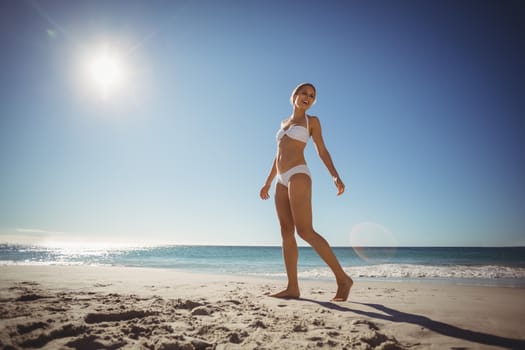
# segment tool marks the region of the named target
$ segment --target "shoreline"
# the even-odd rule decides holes
[[[375,283],[402,283],[440,285],[455,285],[525,289],[525,278],[488,278],[474,277],[472,278],[460,277],[455,278],[451,277],[379,277],[356,276],[347,271],[347,272],[356,282]],[[214,275],[226,277],[263,279],[270,280],[286,280],[285,272],[279,273],[236,272],[222,272],[194,269],[195,270],[172,267],[134,266],[102,264],[66,263],[47,263],[0,261],[0,269],[7,267],[70,267],[105,268],[144,269],[172,271],[188,274],[205,275],[209,276]],[[328,277],[324,276],[320,277],[302,276],[299,270],[299,281],[317,281],[321,283],[335,283],[335,278],[332,276]],[[324,268],[329,271],[328,267]]]
[[[401,282],[367,281],[356,280],[348,302],[330,303],[336,287],[333,281],[300,280],[301,298],[287,301],[266,296],[285,287],[285,280],[258,277],[194,273],[168,269],[118,267],[58,266],[0,266],[0,345],[21,348],[39,347],[45,349],[90,347],[156,349],[181,348],[239,349],[306,348],[413,349],[464,347],[486,349],[525,348],[525,336],[521,330],[525,318],[525,289],[504,287]]]

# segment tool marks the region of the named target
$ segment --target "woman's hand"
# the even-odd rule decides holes
[[[337,196],[338,196],[344,193],[345,189],[345,186],[341,179],[337,176],[333,178],[335,186],[337,187],[338,193],[337,191]]]
[[[266,184],[261,188],[260,193],[260,198],[264,200],[266,200],[270,198],[269,192],[271,185]]]

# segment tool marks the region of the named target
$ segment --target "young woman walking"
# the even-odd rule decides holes
[[[311,83],[304,83],[297,86],[292,92],[291,101],[293,108],[293,114],[281,123],[281,127],[277,133],[277,153],[266,181],[260,192],[260,197],[266,201],[269,197],[269,192],[273,179],[277,176],[277,182],[275,192],[275,205],[281,229],[283,254],[288,280],[287,289],[272,295],[279,298],[298,298],[300,294],[297,269],[298,255],[298,248],[295,236],[295,232],[304,240],[309,243],[330,268],[335,276],[338,288],[333,301],[346,301],[354,281],[344,271],[327,241],[313,229],[312,222],[311,188],[312,184],[309,170],[304,155],[304,150],[310,137],[312,137],[318,154],[330,173],[338,190],[337,195],[341,195],[345,190],[345,186],[336,170],[330,155],[323,141],[320,122],[317,117],[307,115],[306,111],[316,102],[316,89]]]

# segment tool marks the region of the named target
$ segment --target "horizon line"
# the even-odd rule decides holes
[[[0,241],[0,245],[18,245],[22,246],[57,247],[68,245],[82,245],[87,244],[87,248],[91,245],[102,246],[106,245],[118,248],[140,248],[171,247],[192,247],[243,247],[280,248],[281,244],[259,244],[233,243],[229,244],[192,242],[188,243],[174,242],[139,242],[135,243],[129,242],[112,242],[99,240],[89,241],[80,241],[73,240],[69,241],[28,242]],[[525,245],[517,244],[519,245],[396,245],[331,245],[332,248],[410,248],[525,248]],[[313,248],[309,245],[298,245],[299,248]]]

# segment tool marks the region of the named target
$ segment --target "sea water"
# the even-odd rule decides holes
[[[333,250],[346,272],[355,279],[403,281],[422,281],[492,285],[525,288],[525,247],[499,247],[493,248],[457,247],[334,247]],[[197,272],[261,276],[273,278],[286,278],[281,247],[253,246],[180,246],[176,245],[147,247],[75,247],[67,246],[59,247],[0,244],[0,266],[11,265],[67,265],[120,266],[176,269]],[[310,247],[300,247],[298,267],[300,279],[334,279],[333,275],[326,265]]]

